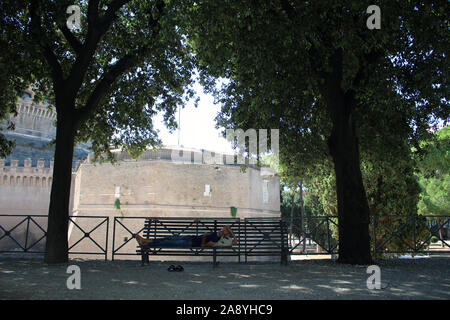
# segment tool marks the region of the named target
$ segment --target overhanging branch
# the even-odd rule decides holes
[[[59,26],[59,28],[68,42],[69,44],[78,56],[81,54],[82,50],[82,44],[72,33],[67,26],[66,24]]]
[[[53,82],[55,89],[62,85],[64,81],[63,73],[61,65],[57,57],[50,46],[44,30],[41,25],[41,18],[39,14],[39,9],[40,1],[32,1],[30,8],[30,18],[31,16],[30,28],[32,36],[41,49],[44,57],[50,68]]]
[[[75,111],[75,115],[77,124],[79,125],[89,119],[95,111],[100,101],[104,96],[107,92],[110,87],[118,78],[122,74],[134,66],[141,52],[137,52],[135,53],[126,55],[113,65],[103,76],[99,81],[97,85],[88,99],[84,107]]]

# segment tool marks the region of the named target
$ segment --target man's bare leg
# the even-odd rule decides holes
[[[147,244],[151,242],[151,240],[150,239],[146,239],[141,236],[138,234],[137,233],[135,237],[138,244],[142,246]]]

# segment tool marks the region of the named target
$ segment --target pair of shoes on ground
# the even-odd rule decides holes
[[[184,270],[184,268],[180,265],[176,266],[172,265],[168,268],[168,271],[173,272],[175,271],[180,272]]]

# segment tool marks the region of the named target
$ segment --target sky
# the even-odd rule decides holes
[[[216,129],[214,119],[222,107],[218,104],[214,104],[214,98],[210,95],[204,94],[200,85],[196,85],[195,88],[200,99],[197,108],[194,107],[194,99],[181,109],[180,120],[180,145],[187,148],[203,149],[216,152],[235,154],[231,146],[231,143],[221,136],[221,129]],[[164,145],[174,146],[178,145],[178,129],[172,133],[164,126],[162,113],[158,113],[153,119],[155,127],[159,130],[159,137],[162,141]],[[176,118],[178,122],[178,111]]]

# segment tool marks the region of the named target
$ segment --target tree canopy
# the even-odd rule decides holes
[[[224,1],[198,1],[191,16],[193,28],[191,39],[199,59],[204,83],[223,105],[218,124],[227,128],[278,128],[280,132],[280,162],[299,171],[300,177],[317,164],[332,160],[335,172],[339,221],[339,261],[354,263],[367,263],[371,262],[368,229],[370,211],[360,165],[362,153],[370,153],[370,159],[397,158],[387,153],[408,150],[407,144],[413,145],[428,134],[427,128],[437,119],[448,118],[448,63],[445,40],[448,29],[448,2],[381,1],[377,4],[381,9],[381,30],[370,30],[366,26],[368,4],[360,1],[304,1],[276,0],[263,2],[222,0]],[[230,79],[218,89],[213,85],[218,77]]]
[[[3,26],[2,41],[16,44],[10,47],[10,55],[19,61],[28,64],[29,69],[20,70],[21,65],[15,66],[17,79],[22,79],[34,87],[40,96],[50,100],[57,113],[54,166],[46,244],[46,262],[67,262],[67,229],[73,148],[75,141],[90,141],[97,158],[113,160],[109,150],[111,145],[122,147],[133,155],[137,155],[150,145],[155,146],[160,142],[151,119],[156,112],[163,111],[165,124],[173,130],[176,126],[174,111],[194,95],[189,86],[193,80],[193,56],[182,31],[189,1],[144,0],[140,1],[122,0],[74,0],[35,1],[2,1]],[[80,7],[80,29],[69,29],[67,8],[73,5]],[[12,95],[7,97],[9,109],[3,108],[4,112],[10,111],[14,102]],[[3,53],[2,61],[9,56]]]
[[[450,209],[450,126],[447,126],[435,132],[434,139],[430,139],[422,142],[422,149],[424,149],[424,156],[419,158],[419,181],[422,191],[420,201],[418,205],[419,213],[423,214],[442,215],[449,215]]]

